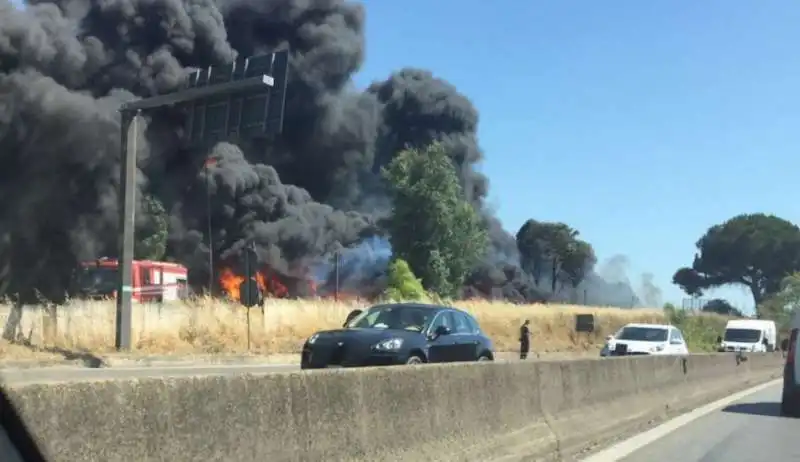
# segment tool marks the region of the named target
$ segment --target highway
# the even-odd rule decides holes
[[[750,395],[719,410],[701,417],[622,458],[617,460],[621,462],[745,462],[785,461],[800,460],[800,419],[785,418],[780,416],[779,409],[781,386],[776,385]]]

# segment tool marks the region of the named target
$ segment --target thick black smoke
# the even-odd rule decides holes
[[[36,289],[52,300],[64,292],[71,271],[80,260],[117,254],[120,130],[119,103],[179,89],[190,69],[228,63],[237,58],[288,46],[291,54],[283,135],[270,142],[221,143],[208,149],[186,149],[181,142],[185,116],[177,109],[148,114],[139,148],[138,198],[154,199],[163,204],[169,225],[167,256],[188,265],[194,283],[207,281],[209,252],[213,252],[215,266],[238,260],[244,247],[254,242],[259,262],[286,276],[305,277],[311,272],[324,275],[333,251],[349,248],[355,256],[367,237],[376,235],[376,220],[389,211],[379,172],[400,148],[440,141],[449,148],[471,202],[485,215],[492,239],[491,251],[469,279],[466,294],[532,301],[543,297],[529,276],[519,269],[515,240],[484,207],[489,182],[475,168],[483,157],[476,135],[479,115],[469,100],[448,83],[421,69],[404,69],[360,92],[350,82],[364,60],[364,10],[360,5],[341,0],[35,0],[21,12],[5,0],[0,2],[0,198],[0,292],[33,295]],[[361,272],[352,263],[344,276],[355,281]],[[210,214],[213,249],[209,249],[208,220]],[[139,213],[141,226],[150,218]]]

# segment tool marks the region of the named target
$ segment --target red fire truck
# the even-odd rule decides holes
[[[187,281],[188,271],[186,267],[177,263],[143,260],[134,260],[132,266],[132,284],[133,290],[132,297],[133,301],[141,303],[150,303],[183,299],[188,296],[188,290]],[[94,261],[83,262],[76,278],[77,291],[82,296],[88,298],[100,298],[115,297],[119,275],[119,264],[116,259],[102,258]]]

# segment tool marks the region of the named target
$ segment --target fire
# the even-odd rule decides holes
[[[318,286],[318,282],[311,277],[293,277],[277,273],[265,267],[254,274],[258,288],[265,298],[284,298],[290,296],[330,299],[346,302],[351,302],[367,300],[373,298],[369,295],[340,289]],[[239,274],[230,267],[224,267],[219,272],[219,285],[223,292],[231,301],[241,301],[240,287],[245,280],[244,276]]]
[[[254,275],[258,289],[266,296],[283,297],[288,295],[288,288],[275,277],[271,277],[266,271],[259,271]],[[230,268],[225,268],[220,271],[219,283],[222,289],[232,300],[241,301],[240,286],[245,280],[245,277],[237,274]]]
[[[284,297],[289,295],[289,291],[287,287],[276,277],[271,277],[265,276],[260,272],[256,274],[259,278],[259,287],[263,284],[262,292],[263,291],[276,297]]]
[[[245,281],[245,278],[236,274],[229,268],[221,269],[219,281],[222,290],[232,299],[238,301],[240,300],[240,284]]]

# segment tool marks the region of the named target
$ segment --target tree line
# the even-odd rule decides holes
[[[383,171],[393,205],[392,213],[384,224],[389,236],[395,258],[406,262],[411,272],[418,277],[424,290],[443,297],[457,297],[468,275],[489,249],[487,226],[480,213],[466,200],[452,161],[445,148],[436,143],[422,149],[408,149],[400,153]],[[531,220],[525,222],[515,236],[522,269],[532,276],[537,286],[547,284],[554,295],[566,285],[576,288],[597,262],[594,250],[590,244],[580,238],[578,231],[563,223]],[[403,262],[399,272],[406,274],[406,269]]]
[[[730,285],[746,286],[752,295],[757,315],[761,317],[785,317],[788,309],[794,307],[793,294],[800,294],[800,275],[800,227],[789,221],[771,214],[755,213],[738,215],[722,223],[710,227],[695,244],[697,251],[691,266],[681,267],[673,274],[673,282],[690,296],[702,296],[707,290]],[[711,311],[719,311],[728,309],[718,300]]]

